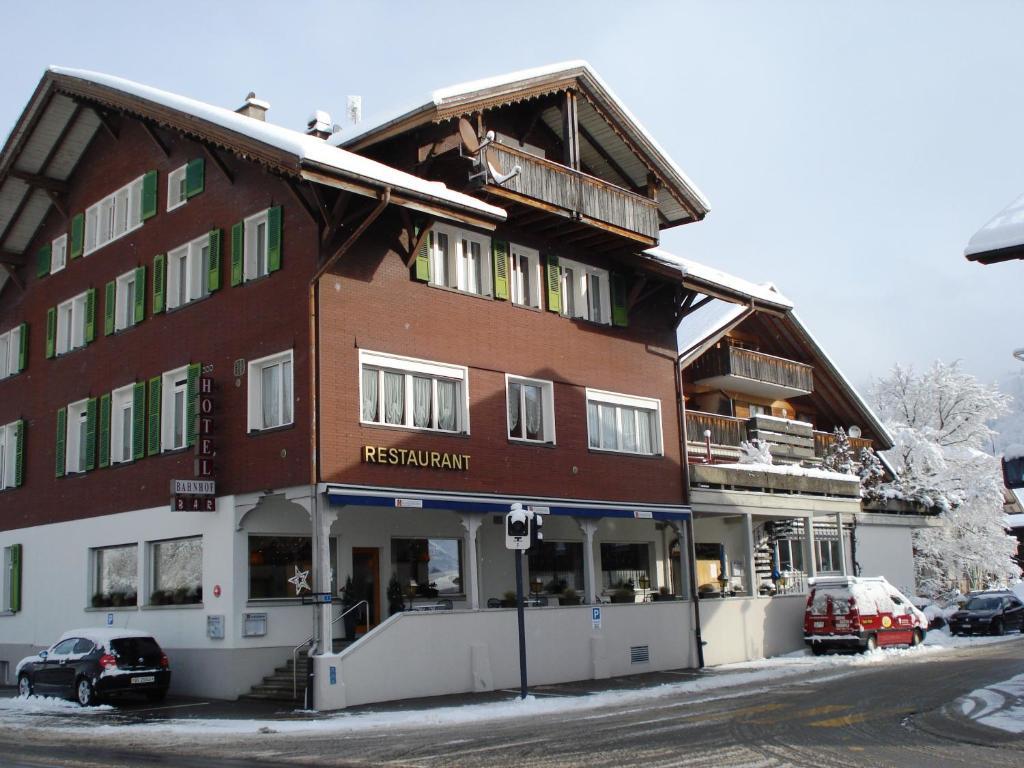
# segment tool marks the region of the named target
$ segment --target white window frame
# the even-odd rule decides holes
[[[18,422],[13,422],[6,425],[0,426],[0,490],[15,487],[17,466],[17,440]]]
[[[294,360],[293,349],[251,361],[248,365],[248,431],[252,432],[288,426],[294,423]],[[266,424],[263,417],[263,370],[280,366],[282,378],[279,393],[278,412],[281,418],[280,423]],[[286,376],[284,371],[285,364],[289,365]]]
[[[208,284],[209,262],[209,235],[205,234],[167,252],[167,310],[173,310],[209,296]],[[182,285],[182,276],[184,272],[184,285]]]
[[[56,354],[61,355],[85,346],[85,331],[87,298],[88,292],[86,291],[58,305],[56,316]]]
[[[170,211],[182,206],[188,201],[186,194],[186,189],[187,163],[169,172],[167,183],[167,205],[166,210]]]
[[[663,431],[660,400],[656,399],[622,394],[587,388],[586,397],[588,437],[588,448],[593,451],[610,452],[641,456],[664,456]],[[623,448],[621,408],[654,412],[654,420],[652,440],[655,449],[653,453],[647,453],[640,451],[631,451]],[[590,406],[592,404],[616,407],[616,447],[612,447],[601,445],[602,437],[599,423],[598,426],[597,445],[594,445],[594,437],[591,433]],[[635,443],[639,446],[639,428],[637,425]]]
[[[140,580],[138,570],[141,559],[138,544],[134,542],[124,544],[93,547],[89,549],[89,562],[90,574],[89,579],[90,589],[89,593],[90,599],[99,592],[100,586],[99,561],[102,557],[101,553],[112,552],[118,550],[135,550],[136,568],[133,582],[130,587],[134,589],[135,599],[134,604],[123,604],[125,608],[134,609],[142,604],[139,589]]]
[[[120,331],[135,326],[135,298],[140,287],[136,285],[136,272],[134,269],[116,278],[115,297],[115,330]]]
[[[142,226],[142,206],[143,174],[86,209],[85,220],[85,240],[84,255],[88,255],[109,243]]]
[[[163,374],[161,384],[161,448],[163,452],[179,450],[188,446],[188,390],[187,386],[188,372],[188,365]],[[176,423],[174,411],[179,392],[181,396],[181,413]],[[181,441],[179,445],[175,439],[175,426],[181,426]]]
[[[509,283],[509,296],[514,305],[538,309],[541,305],[541,292],[542,276],[539,253],[537,250],[511,243],[510,248]],[[522,277],[525,263],[526,286],[524,286]]]
[[[87,436],[87,398],[67,405],[66,418],[65,463],[65,474],[78,474],[86,471],[83,465],[87,454],[87,447],[85,443]]]
[[[243,271],[244,281],[254,280],[269,274],[268,264],[269,254],[269,208],[245,219],[243,224],[244,230],[244,260]],[[263,224],[262,236],[259,228]],[[262,245],[262,255],[259,249]]]
[[[11,614],[13,601],[11,576],[13,564],[13,557],[12,550],[14,545],[9,545],[2,548],[2,558],[0,558],[0,567],[2,567],[2,576],[0,576],[0,582],[2,582],[2,592],[0,592],[0,615]],[[24,576],[25,570],[22,564],[22,589],[24,593]]]
[[[429,361],[414,358],[375,352],[360,350],[359,395],[359,418],[361,424],[444,434],[470,434],[468,367]],[[384,393],[383,376],[384,372],[404,375],[404,424],[386,422],[384,414]],[[437,428],[438,409],[437,379],[457,381],[459,388],[459,405],[455,412],[456,424],[454,431]],[[433,379],[431,390],[431,421],[435,426],[427,427],[414,427],[414,396],[413,381],[416,376]],[[368,367],[378,372],[377,390],[378,394],[377,421],[368,421],[363,418],[363,370]]]
[[[50,273],[53,274],[63,270],[66,266],[67,262],[67,234],[63,234],[52,241],[51,246],[51,260]]]
[[[561,314],[568,317],[588,320],[599,324],[610,325],[612,321],[610,281],[610,273],[605,270],[567,259],[559,259],[562,303]],[[596,300],[596,313],[593,293],[593,282],[596,278],[599,282]]]
[[[155,540],[146,542],[146,590],[145,605],[154,605],[152,598],[157,588],[158,568],[158,548],[162,545],[173,544],[190,541],[199,541],[199,567],[198,600],[191,600],[181,603],[161,603],[165,605],[202,605],[203,567],[203,538],[201,534],[192,536],[184,536],[168,539]]]
[[[0,381],[18,372],[20,358],[21,326],[18,325],[0,335]]]
[[[431,250],[431,284],[474,295],[492,297],[492,285],[491,241],[489,237],[472,231],[443,225],[434,225],[433,246]],[[478,290],[471,290],[469,263],[466,245],[475,244],[479,246],[480,257]],[[446,254],[441,248],[441,236],[445,236],[448,249]]]
[[[113,391],[111,395],[110,436],[110,464],[133,462],[135,449],[134,440],[134,385],[130,384]],[[123,441],[126,420],[130,436],[129,441],[130,445],[125,456]]]
[[[507,434],[510,441],[537,444],[555,445],[555,414],[553,398],[553,385],[551,381],[506,374],[505,378],[506,388],[506,408]],[[525,412],[525,393],[523,386],[537,387],[541,390],[542,406],[542,436],[538,438],[531,438],[524,436],[513,435],[511,419],[508,406],[509,400],[512,396],[511,384],[520,384],[519,399],[520,422],[522,422]]]

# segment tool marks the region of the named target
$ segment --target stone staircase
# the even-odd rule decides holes
[[[303,649],[296,656],[294,664],[292,658],[288,658],[285,664],[276,668],[273,673],[264,677],[262,682],[253,686],[249,693],[240,696],[240,700],[279,701],[299,705],[303,704],[305,688],[310,667],[310,663],[307,650]],[[334,650],[335,654],[352,643],[352,641],[334,639]]]

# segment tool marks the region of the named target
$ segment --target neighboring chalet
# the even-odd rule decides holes
[[[1024,259],[1024,196],[1021,196],[997,214],[977,232],[972,236],[965,249],[964,254],[967,259],[987,265],[1013,260]]]

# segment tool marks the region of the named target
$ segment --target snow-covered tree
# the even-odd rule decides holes
[[[826,454],[822,461],[822,468],[829,471],[847,474],[855,474],[855,469],[852,449],[847,435],[843,427],[835,427],[833,435],[833,440],[828,446]]]
[[[957,362],[947,365],[937,361],[928,371],[918,375],[913,369],[896,366],[888,377],[877,382],[872,390],[876,406],[896,442],[888,455],[898,474],[895,482],[878,487],[879,496],[914,502],[940,511],[942,527],[920,529],[914,533],[915,563],[919,591],[934,595],[954,592],[962,585],[972,588],[1017,577],[1019,571],[1012,560],[1017,542],[1004,530],[1003,491],[999,461],[982,450],[991,445],[994,434],[987,424],[1007,410],[1010,398],[961,371]]]
[[[876,495],[884,477],[885,472],[881,462],[872,447],[868,446],[861,448],[858,454],[858,464],[857,473],[861,480],[862,496],[869,498]]]
[[[739,447],[740,451],[739,464],[753,464],[772,465],[773,461],[769,443],[758,439],[748,441],[741,441]]]

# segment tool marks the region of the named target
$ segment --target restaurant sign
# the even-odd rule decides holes
[[[362,460],[368,464],[380,464],[416,467],[427,469],[433,469],[463,471],[469,471],[471,455],[433,451],[365,445],[362,449]]]

